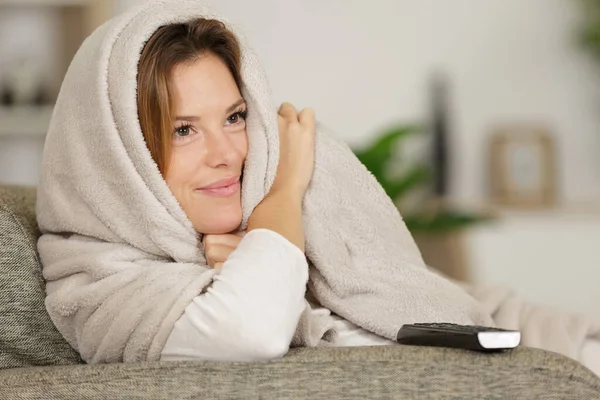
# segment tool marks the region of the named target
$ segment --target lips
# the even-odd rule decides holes
[[[235,176],[219,180],[207,186],[198,189],[201,190],[206,190],[222,188],[227,187],[233,184],[234,184],[240,180],[240,176],[238,175],[239,176]]]
[[[228,197],[233,195],[239,191],[240,187],[240,176],[236,176],[234,177],[226,178],[215,182],[208,186],[201,188],[196,189],[196,191],[206,195],[217,197]]]

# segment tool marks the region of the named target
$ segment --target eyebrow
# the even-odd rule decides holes
[[[188,121],[192,122],[197,121],[201,118],[198,116],[177,116],[175,121]],[[226,113],[230,113],[234,111],[236,108],[245,103],[245,99],[241,99],[237,101],[226,110]]]

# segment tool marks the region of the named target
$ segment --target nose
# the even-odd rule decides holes
[[[223,166],[230,166],[234,163],[236,156],[235,147],[226,133],[219,130],[209,132],[205,137],[206,160],[206,164],[212,168],[217,168]]]

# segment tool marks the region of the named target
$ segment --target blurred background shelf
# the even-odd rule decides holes
[[[53,106],[48,105],[46,106],[28,106],[0,107],[0,140],[5,137],[18,138],[31,137],[43,138],[46,134],[53,110]]]
[[[92,2],[92,0],[0,0],[0,6],[54,6],[52,7],[59,6],[57,7],[66,6],[77,6],[86,5]]]
[[[36,185],[39,178],[43,149],[49,124],[60,86],[72,58],[83,41],[93,30],[115,14],[121,0],[0,0],[0,99],[4,102],[0,106],[0,182],[13,184]],[[41,102],[44,106],[37,106]]]
[[[69,64],[84,39],[92,33],[94,29],[114,15],[117,0],[0,0],[0,89],[6,91],[6,83],[27,81],[22,77],[27,74],[32,75],[30,80],[36,80],[45,103],[54,102]],[[16,88],[8,88],[14,92]]]

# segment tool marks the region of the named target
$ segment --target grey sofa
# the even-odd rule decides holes
[[[520,348],[514,351],[489,355],[457,350],[406,346],[315,349],[292,349],[283,359],[267,362],[245,363],[205,362],[164,362],[86,365],[56,330],[44,308],[44,283],[36,250],[38,232],[34,216],[35,189],[0,186],[0,399],[306,399],[479,399],[600,399],[600,379],[577,362],[557,354],[529,348]]]

